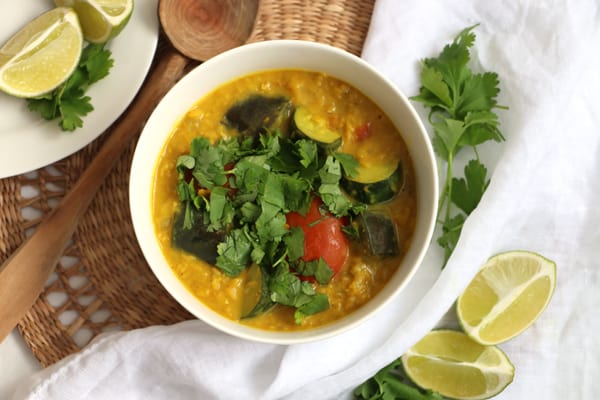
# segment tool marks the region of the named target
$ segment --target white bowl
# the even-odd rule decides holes
[[[362,59],[337,48],[312,42],[279,40],[245,45],[223,53],[203,63],[188,74],[169,91],[156,108],[147,122],[137,145],[132,164],[130,183],[130,205],[134,229],[145,258],[159,281],[178,302],[196,317],[225,332],[242,338],[271,343],[289,344],[310,341],[330,337],[357,325],[373,314],[402,290],[417,270],[430,243],[435,224],[438,187],[436,163],[431,145],[423,124],[407,98],[388,80]],[[385,112],[401,133],[412,157],[417,182],[418,216],[411,247],[403,258],[401,266],[382,290],[364,306],[344,318],[324,326],[304,331],[286,332],[267,331],[249,327],[223,317],[209,308],[191,294],[177,278],[162,254],[152,221],[151,202],[153,175],[160,152],[176,124],[198,100],[222,84],[255,71],[286,68],[320,71],[347,82],[369,97]]]

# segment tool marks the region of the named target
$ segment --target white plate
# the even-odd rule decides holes
[[[108,76],[91,87],[88,93],[95,109],[85,117],[83,127],[71,132],[62,132],[55,121],[45,121],[37,114],[28,110],[26,101],[0,92],[0,178],[21,174],[47,165],[73,154],[94,140],[116,120],[131,102],[143,82],[151,64],[156,47],[158,37],[157,0],[137,0],[132,17],[124,30],[108,46],[112,52],[115,63]],[[0,1],[0,45],[4,44],[9,38],[30,20],[54,7],[53,0],[21,1],[17,7],[12,1]]]

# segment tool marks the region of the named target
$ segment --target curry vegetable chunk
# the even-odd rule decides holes
[[[176,275],[194,296],[222,316],[259,329],[283,331],[309,329],[333,322],[355,311],[377,294],[396,271],[411,242],[417,216],[415,176],[410,155],[400,134],[386,115],[368,98],[347,83],[322,73],[300,70],[271,70],[245,76],[223,85],[199,100],[181,119],[165,144],[155,169],[152,205],[154,226],[165,257]],[[374,197],[362,198],[349,191],[343,182],[358,182],[366,175],[378,175],[374,182],[361,182],[373,187]],[[378,196],[377,185],[383,186],[377,171],[385,171],[392,164],[395,168],[392,174],[400,183]]]

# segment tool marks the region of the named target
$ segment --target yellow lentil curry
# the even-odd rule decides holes
[[[152,206],[155,229],[165,257],[176,275],[192,294],[209,307],[227,318],[261,329],[280,331],[299,330],[317,327],[342,318],[362,306],[377,294],[396,271],[411,242],[417,213],[414,171],[406,145],[390,120],[370,99],[348,84],[325,74],[301,70],[271,70],[242,77],[218,88],[197,102],[185,115],[177,125],[166,143],[156,166]],[[196,256],[173,245],[173,225],[183,205],[176,189],[181,175],[177,168],[178,158],[190,152],[190,145],[196,137],[207,138],[211,143],[238,135],[238,129],[230,123],[224,123],[224,118],[236,104],[257,95],[269,98],[287,98],[292,122],[285,122],[295,127],[301,125],[295,118],[310,113],[308,125],[321,125],[325,131],[321,137],[325,143],[325,152],[333,153],[327,144],[336,141],[336,152],[352,155],[358,163],[362,178],[344,187],[346,197],[353,198],[359,191],[358,201],[367,204],[366,210],[377,213],[382,212],[391,218],[392,228],[348,241],[349,250],[342,267],[327,284],[321,285],[310,279],[303,281],[327,296],[329,306],[323,310],[297,320],[293,306],[277,305],[264,312],[250,318],[242,318],[245,286],[250,269],[246,268],[234,277]],[[392,186],[392,191],[382,198],[371,199],[372,192],[391,190],[387,185],[382,188],[377,176],[387,169],[397,175],[400,170],[400,185]],[[397,247],[391,252],[372,250],[391,242]],[[193,188],[199,192],[206,189]],[[367,240],[374,242],[365,246]]]

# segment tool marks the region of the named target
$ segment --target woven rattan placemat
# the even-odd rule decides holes
[[[160,285],[147,265],[135,239],[129,212],[128,199],[129,167],[135,143],[132,143],[116,165],[80,222],[69,245],[37,302],[19,324],[19,329],[29,347],[42,366],[47,366],[78,350],[100,333],[112,330],[126,330],[160,324],[171,324],[193,317],[173,300]],[[256,26],[250,41],[273,39],[299,39],[323,42],[359,55],[369,26],[374,0],[261,0]],[[104,142],[102,137],[77,153],[48,167],[23,175],[0,180],[0,261],[6,260],[73,184]],[[161,53],[162,43],[157,52],[157,58]]]

